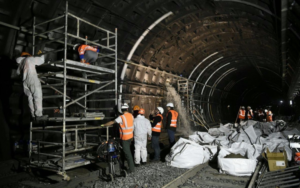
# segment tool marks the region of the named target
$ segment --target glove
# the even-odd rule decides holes
[[[39,55],[43,53],[42,52],[40,49],[37,54]]]
[[[104,127],[104,124],[102,124],[101,127]]]

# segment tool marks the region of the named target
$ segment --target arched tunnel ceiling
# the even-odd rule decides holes
[[[135,51],[132,61],[137,64],[185,77],[191,76],[191,80],[195,80],[204,69],[209,66],[197,81],[201,83],[195,87],[195,94],[200,94],[206,81],[208,86],[215,86],[221,93],[214,92],[208,87],[203,92],[206,98],[211,95],[218,99],[220,93],[223,98],[229,97],[227,91],[231,93],[232,100],[238,96],[243,99],[250,96],[251,100],[255,100],[256,95],[275,96],[285,97],[286,95],[293,96],[298,87],[298,71],[299,55],[298,50],[300,46],[299,40],[300,22],[299,1],[287,0],[286,7],[279,1],[267,0],[254,0],[250,1],[232,0],[103,0],[69,0],[69,8],[70,12],[97,25],[110,30],[118,27],[118,55],[120,59],[126,59],[128,53],[142,33],[156,20],[163,15],[171,11],[174,13],[165,19],[150,31]],[[17,26],[23,26],[30,28],[32,17],[36,16],[38,22],[50,19],[63,13],[65,1],[57,0],[21,0],[17,6],[14,2],[0,1],[2,17],[0,21]],[[171,79],[171,83],[175,85],[180,77],[174,76],[150,69],[129,65],[125,77],[124,93],[162,95],[162,86],[167,79]],[[21,33],[12,32],[8,28],[0,27],[1,31],[0,41],[4,43],[1,50],[7,54],[16,55],[14,49],[18,50],[30,47],[30,43],[27,36]],[[83,34],[95,39],[103,37],[88,27],[82,27]],[[195,67],[204,59],[213,53],[217,53],[205,61],[191,74]],[[223,74],[229,70],[233,70],[227,76]],[[218,58],[222,58],[211,65],[211,63]],[[120,61],[119,73],[123,66]],[[244,94],[249,88],[253,91]],[[50,29],[56,25],[48,25]],[[218,70],[222,65],[229,64]],[[75,29],[76,22],[71,28]],[[47,28],[37,28],[43,30]]]

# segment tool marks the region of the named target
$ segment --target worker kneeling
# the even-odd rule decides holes
[[[73,50],[76,50],[76,48],[78,49],[79,57],[80,57],[80,61],[81,63],[90,64],[94,64],[98,58],[98,54],[100,51],[99,47],[96,46],[94,47],[88,45],[82,44],[76,44],[75,46],[74,44]]]
[[[152,134],[151,128],[151,124],[149,120],[144,117],[145,111],[142,107],[138,112],[138,114],[136,118],[134,120],[134,141],[135,151],[134,155],[135,161],[135,165],[138,167],[140,164],[141,158],[142,160],[142,164],[146,164],[147,160],[147,135],[149,140],[151,139],[151,132]]]

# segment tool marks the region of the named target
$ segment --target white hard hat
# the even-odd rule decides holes
[[[162,115],[164,111],[165,110],[161,107],[157,107],[157,108]]]
[[[80,45],[81,44],[76,44],[73,46],[73,50],[76,50],[76,47]]]
[[[169,103],[165,106],[170,107],[174,107],[174,104],[173,103]]]
[[[121,107],[121,109],[128,109],[129,107],[127,103],[123,103]]]
[[[265,113],[266,112],[269,110],[265,109]]]

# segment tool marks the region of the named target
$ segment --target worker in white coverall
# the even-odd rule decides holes
[[[38,120],[47,120],[48,116],[46,115],[43,116],[42,111],[43,110],[42,105],[42,93],[41,84],[39,78],[38,78],[35,66],[38,66],[43,64],[45,60],[43,55],[39,57],[32,57],[29,53],[25,52],[22,52],[21,57],[17,58],[16,60],[19,65],[17,72],[18,75],[22,75],[23,86],[24,88],[24,92],[28,97],[29,106],[33,119]]]
[[[150,121],[144,117],[145,111],[143,108],[141,108],[138,113],[137,117],[134,120],[134,141],[135,151],[134,155],[135,161],[135,165],[136,167],[140,166],[140,162],[142,158],[142,164],[146,164],[147,160],[147,135],[149,140],[151,139],[152,129]]]

